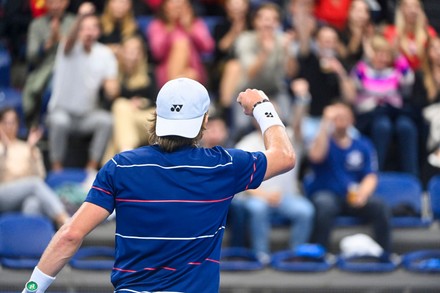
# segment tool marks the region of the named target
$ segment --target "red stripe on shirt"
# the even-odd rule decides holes
[[[111,195],[112,193],[108,191],[98,187],[94,186],[92,186],[92,189],[97,189],[95,190],[101,191],[107,194]]]
[[[252,182],[254,177],[254,175],[256,171],[256,162],[254,162],[253,165],[253,173],[251,174],[249,182],[246,187],[245,190],[247,190]]]
[[[207,258],[204,260],[216,263],[218,263],[219,265],[220,261],[208,258]]]
[[[137,271],[133,270],[128,270],[119,268],[113,267],[113,270],[115,270],[123,272],[135,273]]]

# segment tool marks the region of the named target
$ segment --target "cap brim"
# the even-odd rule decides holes
[[[202,116],[191,119],[183,120],[175,120],[167,119],[157,116],[156,125],[156,135],[160,137],[163,136],[179,136],[187,138],[195,138],[200,131],[204,116],[203,114]]]

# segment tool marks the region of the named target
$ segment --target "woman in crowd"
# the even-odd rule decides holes
[[[202,57],[203,54],[210,53],[214,50],[215,43],[209,32],[208,28],[201,18],[197,18],[189,0],[163,0],[160,6],[158,17],[152,21],[148,28],[148,37],[149,43],[153,57],[157,63],[156,70],[156,77],[159,88],[169,80],[179,77],[186,77],[194,79],[206,85],[207,79]]]
[[[135,19],[132,7],[132,0],[108,0],[103,13],[101,17],[102,31],[99,41],[111,47],[114,53],[117,54],[121,46],[122,40],[129,37],[140,33]]]
[[[394,25],[387,26],[384,31],[384,35],[405,57],[408,61],[412,69],[416,70],[420,69],[422,63],[425,57],[426,59],[425,49],[429,37],[437,36],[435,30],[429,25],[420,0],[402,0],[399,5],[396,11],[395,21]]]
[[[19,122],[17,112],[12,108],[6,108],[0,111],[0,213],[7,212],[22,212],[28,214],[42,214],[52,218],[58,227],[59,227],[67,221],[69,217],[62,203],[58,197],[44,181],[45,174],[45,170],[41,153],[36,146],[42,135],[42,129],[32,129],[26,142],[18,139],[17,135],[19,127]]]
[[[152,72],[149,68],[144,46],[142,39],[136,35],[123,41],[120,52],[119,65],[120,97],[115,100],[112,105],[112,112],[114,120],[113,131],[113,137],[107,149],[106,154],[103,159],[105,162],[118,152],[130,150],[147,143],[146,127],[150,116],[154,110],[154,106],[156,94],[156,86]]]
[[[371,40],[372,55],[365,61],[360,61],[351,72],[357,86],[357,94],[353,101],[357,115],[357,126],[360,131],[370,136],[377,151],[380,171],[384,169],[393,136],[397,137],[400,166],[402,171],[418,175],[418,131],[414,121],[404,107],[404,99],[409,93],[414,81],[414,74],[405,58],[401,56],[396,56],[394,49],[382,35],[375,35]]]

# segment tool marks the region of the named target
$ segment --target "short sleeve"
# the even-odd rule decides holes
[[[110,160],[102,167],[98,173],[94,182],[85,200],[86,201],[97,205],[105,209],[110,213],[112,213],[114,209],[115,205],[114,182],[114,176],[116,169],[116,165],[114,160]]]
[[[254,189],[259,187],[263,180],[266,172],[267,166],[267,160],[265,155],[261,152],[247,152],[242,150],[236,149],[231,149],[227,151],[232,155],[235,176],[236,188],[235,193],[238,193],[248,189]]]

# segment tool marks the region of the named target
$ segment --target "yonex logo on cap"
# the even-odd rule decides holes
[[[28,292],[36,292],[38,288],[38,284],[37,283],[33,281],[30,281],[26,283],[26,288]]]
[[[171,110],[171,112],[177,111],[175,112],[180,112],[181,108],[182,110],[183,105],[181,104],[173,104],[170,110]]]

